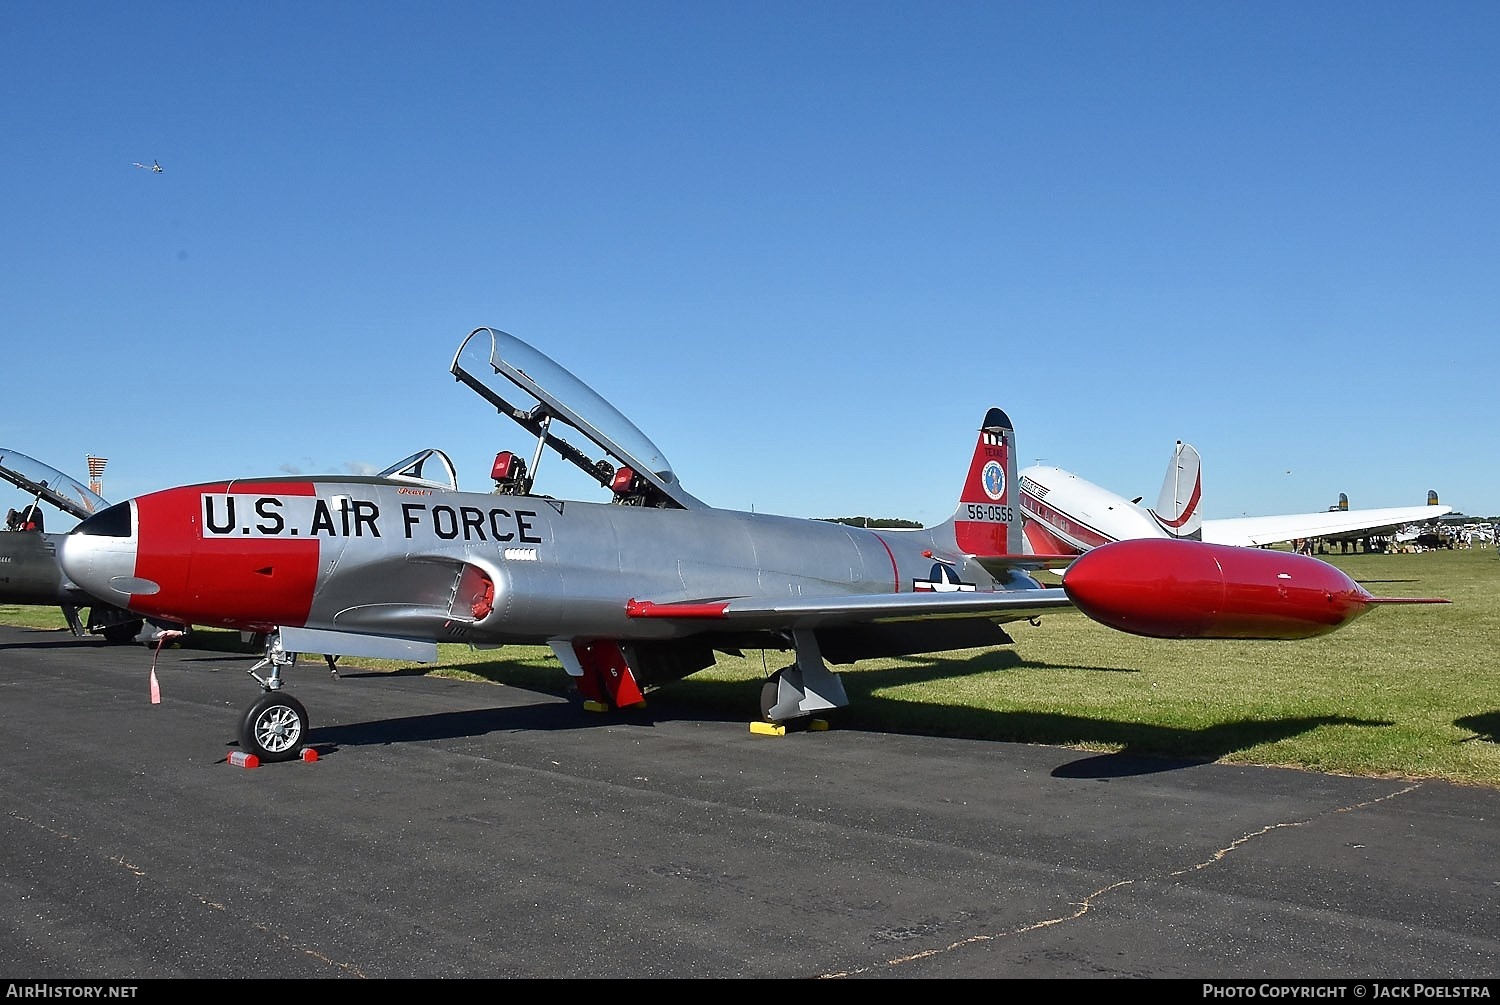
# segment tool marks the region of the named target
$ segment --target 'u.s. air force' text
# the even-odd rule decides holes
[[[398,515],[383,514],[377,502],[343,496],[321,497],[204,493],[201,497],[203,537],[318,538],[378,538],[395,535],[408,539],[429,534],[444,540],[543,543],[535,529],[536,511],[476,506],[401,502]]]

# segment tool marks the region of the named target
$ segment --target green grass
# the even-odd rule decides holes
[[[1451,605],[1383,605],[1334,634],[1296,642],[1153,641],[1114,632],[1071,610],[1009,627],[1015,646],[867,662],[839,669],[852,704],[831,716],[834,727],[1058,745],[1085,750],[1293,767],[1332,773],[1439,778],[1500,788],[1500,680],[1492,658],[1500,638],[1500,556],[1488,549],[1404,555],[1322,555],[1379,596],[1446,597]],[[764,673],[790,663],[790,654],[753,652],[742,658],[722,656],[715,666],[652,693],[684,714],[753,718]],[[478,651],[444,644],[438,665],[343,659],[339,666],[421,667],[426,673],[564,694],[568,681],[549,649],[531,646]],[[61,613],[54,609],[0,606],[0,623],[64,629]],[[248,652],[236,633],[197,629],[186,643],[192,648]]]

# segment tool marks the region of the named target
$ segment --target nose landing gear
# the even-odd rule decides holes
[[[265,764],[295,759],[304,745],[309,729],[308,713],[302,703],[290,695],[283,693],[280,672],[283,667],[295,665],[297,653],[287,653],[282,646],[279,632],[273,631],[265,639],[265,656],[248,671],[265,692],[245,713],[240,724],[240,742],[243,751],[256,755]],[[258,671],[269,667],[267,675],[262,677]]]

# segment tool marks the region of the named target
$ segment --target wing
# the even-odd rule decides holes
[[[1392,532],[1410,524],[1427,522],[1452,512],[1452,506],[1417,506],[1354,510],[1337,510],[1291,515],[1204,520],[1202,538],[1205,543],[1245,546],[1261,546],[1291,541],[1295,539],[1357,533],[1376,535]]]
[[[944,619],[986,619],[998,623],[1030,619],[1048,611],[1074,607],[1061,587],[992,592],[922,592],[869,595],[790,598],[774,601],[763,598],[739,598],[667,603],[635,599],[627,603],[627,614],[632,618],[655,618],[697,622],[712,621],[732,622],[735,628],[820,628],[866,624]]]

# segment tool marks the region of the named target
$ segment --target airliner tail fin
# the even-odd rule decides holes
[[[1156,507],[1148,511],[1154,520],[1169,536],[1197,540],[1202,539],[1201,484],[1201,459],[1196,449],[1189,444],[1178,441],[1166,474]]]

